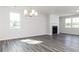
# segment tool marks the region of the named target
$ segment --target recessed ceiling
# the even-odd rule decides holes
[[[60,16],[69,15],[75,14],[79,14],[79,12],[76,12],[76,10],[79,10],[79,6],[23,6],[25,7],[21,6],[20,8],[20,5],[18,8],[23,9],[27,8],[25,9],[33,9],[37,10],[41,13],[46,14],[55,14]]]

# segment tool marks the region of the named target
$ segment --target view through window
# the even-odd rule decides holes
[[[19,13],[11,12],[10,13],[10,28],[12,29],[16,29],[20,28],[20,14]]]
[[[65,21],[65,28],[79,28],[79,17],[76,17],[72,18],[66,18]]]

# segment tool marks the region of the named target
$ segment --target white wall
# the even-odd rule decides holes
[[[7,7],[0,7],[0,39],[4,39],[15,38],[27,37],[31,36],[44,35],[48,34],[48,30],[47,27],[48,25],[47,24],[48,20],[46,16],[44,15],[39,15],[35,17],[24,17],[23,12],[23,10],[16,9]],[[21,29],[10,29],[9,26],[10,22],[9,15],[10,12],[16,12],[20,13],[21,17]]]
[[[72,17],[79,17],[78,13],[77,15],[65,16],[59,18],[60,30],[61,33],[74,34],[79,35],[79,28],[65,28],[65,18]]]
[[[58,35],[59,33],[59,17],[60,16],[56,15],[51,14],[49,18],[50,22],[49,20],[49,34],[52,35],[52,26],[58,26]]]

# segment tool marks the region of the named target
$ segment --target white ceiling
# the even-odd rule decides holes
[[[79,10],[79,6],[24,6],[26,7],[22,6],[20,7],[19,5],[18,8],[22,9],[26,9],[24,8],[29,9],[34,9],[39,11],[39,13],[48,14],[55,14],[60,16],[69,15],[75,14],[79,14],[79,12],[76,12],[76,10]]]

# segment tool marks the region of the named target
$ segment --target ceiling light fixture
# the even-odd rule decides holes
[[[39,13],[35,10],[28,11],[27,9],[24,9],[24,15],[27,16],[32,17],[33,16],[37,16],[38,14]]]

